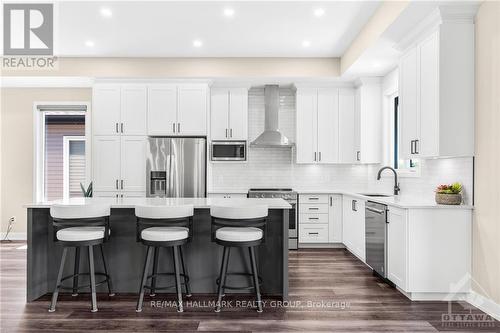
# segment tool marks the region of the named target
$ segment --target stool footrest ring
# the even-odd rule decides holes
[[[63,290],[75,290],[75,288],[62,285],[62,282],[66,280],[71,279],[77,276],[88,276],[91,274],[89,273],[77,273],[79,274],[74,274],[66,276],[61,279],[61,284],[58,287]],[[109,275],[108,275],[104,273],[97,272],[93,275],[98,276],[103,276],[106,278],[105,279],[95,283],[96,287],[103,284],[108,282],[110,279]],[[92,284],[88,284],[86,285],[78,285],[76,289],[77,291],[81,291],[79,290],[85,288],[90,288]]]
[[[221,286],[225,289],[236,290],[250,290],[255,288],[252,283],[252,285],[250,286],[237,286],[225,285]],[[237,276],[246,276],[251,278],[254,276],[250,273],[238,272],[233,272],[231,273],[226,273],[226,276],[232,276],[230,275]],[[259,285],[262,285],[262,280],[261,276],[258,276]],[[219,285],[220,283],[220,278],[216,278],[216,284]]]
[[[176,287],[175,284],[174,285],[166,286],[159,286],[161,287],[155,286],[154,288],[150,285],[144,285],[144,288],[151,290],[160,290],[171,289]],[[155,273],[157,274],[152,274],[147,277],[148,280],[154,277],[165,276],[175,276],[175,273]],[[183,278],[185,278],[187,283],[189,282],[189,276],[186,275],[181,273],[182,274],[178,274]],[[181,281],[181,285],[185,285],[184,286],[187,284],[183,281]]]

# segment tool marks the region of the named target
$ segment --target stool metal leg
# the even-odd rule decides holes
[[[182,246],[179,246],[180,257],[182,268],[182,269],[184,276],[184,280],[186,293],[186,297],[191,297],[189,282],[189,277],[186,269],[185,266],[183,255],[183,253]]]
[[[111,278],[108,272],[107,266],[103,250],[103,247],[101,243],[100,246],[100,250],[103,264],[104,268],[104,273],[106,274],[109,296],[114,296],[115,294],[113,291],[112,283]]]
[[[224,291],[224,287],[226,280],[227,271],[228,263],[230,248],[224,246],[223,251],[223,256],[221,265],[221,269],[219,278],[218,293],[218,300],[217,300],[215,312],[220,312],[221,308],[222,295]]]
[[[175,276],[176,288],[178,303],[178,307],[177,311],[179,312],[183,312],[182,292],[182,288],[180,278],[180,272],[179,251],[179,246],[175,246],[173,247],[174,259],[174,264]]]
[[[93,250],[93,246],[88,246],[89,266],[90,277],[91,291],[91,306],[92,304],[91,312],[96,312],[98,311],[97,307],[96,294],[96,283],[95,278],[94,261]]]
[[[55,288],[52,297],[51,304],[49,310],[49,312],[54,312],[57,300],[63,272],[66,257],[67,251],[67,247],[64,247],[60,264],[60,266],[57,279]]]
[[[258,308],[257,312],[262,312],[262,302],[261,298],[259,282],[256,263],[255,256],[255,252],[253,247],[249,247],[249,251],[251,263],[253,278],[254,286],[257,300],[257,304]]]
[[[157,274],[159,257],[159,247],[154,247],[153,264],[153,270],[152,274],[154,275]],[[150,296],[155,296],[156,277],[154,276],[153,275],[151,285]]]
[[[148,275],[148,270],[151,254],[151,246],[148,246],[147,249],[146,257],[144,265],[140,288],[139,293],[139,297],[136,308],[136,312],[141,312],[142,310],[143,301],[144,295],[144,287],[147,281]]]
[[[78,294],[78,276],[79,272],[80,256],[80,247],[76,246],[78,247],[75,247],[75,253],[74,272],[73,285],[73,289],[72,296],[77,296]]]

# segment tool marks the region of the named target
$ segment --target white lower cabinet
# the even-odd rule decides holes
[[[387,265],[386,270],[387,274],[387,278],[403,290],[407,292],[408,262],[408,232],[407,210],[391,207],[390,207],[387,213],[387,245],[386,249],[387,253]]]
[[[307,244],[319,244],[340,243],[342,240],[342,215],[341,196],[332,194],[305,194],[299,196],[298,212],[299,234],[299,243],[307,248]]]
[[[356,197],[347,196],[345,195],[342,200],[343,204],[343,215],[342,228],[343,230],[342,237],[344,245],[356,256],[363,261],[366,261],[365,244],[365,201]]]
[[[453,208],[437,208],[401,209],[389,206],[387,230],[387,278],[391,281],[412,300],[451,300],[460,299],[470,291],[471,281],[471,243],[472,211],[468,209]]]

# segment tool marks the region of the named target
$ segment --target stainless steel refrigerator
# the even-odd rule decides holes
[[[147,176],[147,197],[206,197],[206,138],[182,138],[160,137],[149,137],[147,145],[147,160],[146,164]]]

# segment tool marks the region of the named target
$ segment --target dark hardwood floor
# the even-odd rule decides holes
[[[0,281],[1,287],[0,313],[1,317],[0,332],[105,332],[110,331],[133,332],[163,331],[202,332],[320,332],[434,332],[438,331],[469,332],[500,332],[500,324],[496,322],[482,321],[476,316],[473,322],[470,316],[463,317],[469,321],[446,321],[447,314],[483,314],[479,310],[472,308],[466,303],[452,302],[411,302],[396,290],[372,275],[371,271],[348,252],[341,249],[302,250],[290,252],[290,302],[284,306],[277,306],[278,300],[267,298],[264,312],[259,314],[254,309],[246,308],[244,301],[252,301],[251,297],[226,297],[233,307],[223,309],[221,313],[213,313],[212,296],[193,296],[186,305],[184,313],[177,313],[170,303],[175,298],[169,295],[157,295],[154,299],[146,296],[143,313],[135,313],[136,295],[98,296],[99,312],[91,314],[88,293],[73,297],[66,295],[61,296],[55,313],[48,313],[49,296],[30,304],[25,302],[26,264],[26,250],[22,248],[25,243],[1,243]],[[153,308],[151,300],[156,301]]]

